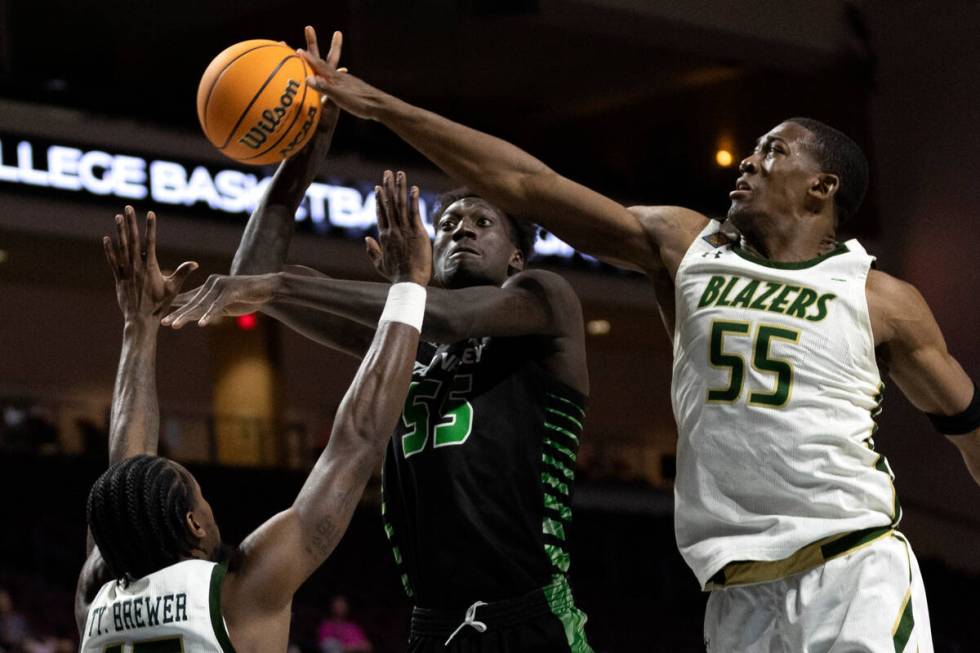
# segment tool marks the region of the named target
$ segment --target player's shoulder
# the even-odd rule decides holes
[[[566,291],[573,292],[572,286],[566,278],[555,272],[536,268],[529,270],[523,270],[507,278],[503,286],[505,288],[540,288],[562,292]]]
[[[684,207],[663,205],[654,205],[652,206],[630,206],[627,210],[636,218],[647,232],[658,235],[689,234],[692,239],[707,225],[710,219],[701,213]]]
[[[925,299],[914,285],[884,272],[872,269],[869,273],[866,284],[868,307],[873,326],[881,342],[887,342],[897,337],[901,338],[914,332],[917,325],[932,319],[931,312]]]
[[[680,206],[629,206],[628,211],[636,217],[649,241],[656,244],[659,253],[661,264],[666,266],[668,270],[676,270],[678,264],[693,242],[710,221],[708,217],[696,211]]]
[[[542,269],[528,269],[514,274],[505,281],[502,287],[507,288],[519,288],[539,293],[551,294],[565,296],[574,296],[577,302],[577,296],[568,280],[554,272]]]
[[[872,268],[868,274],[866,286],[869,301],[889,312],[900,313],[925,305],[925,301],[922,295],[914,285],[889,274]]]

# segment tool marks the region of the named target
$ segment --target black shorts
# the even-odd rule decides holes
[[[562,578],[551,585],[516,598],[490,603],[477,604],[456,610],[436,610],[417,607],[413,610],[408,651],[414,653],[592,653],[584,632],[585,614],[576,608],[566,579]]]

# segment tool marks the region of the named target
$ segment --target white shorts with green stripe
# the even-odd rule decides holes
[[[894,533],[807,571],[771,582],[713,590],[708,601],[705,618],[705,642],[708,653],[932,653],[933,649],[926,596],[918,565],[909,545],[901,533]]]

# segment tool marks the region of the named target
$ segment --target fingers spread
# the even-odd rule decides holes
[[[128,249],[130,264],[134,275],[138,278],[142,270],[143,258],[143,254],[137,220],[135,210],[132,206],[127,205],[124,210],[128,242]]]
[[[156,224],[156,214],[152,211],[148,211],[146,219],[146,263],[148,267],[153,268],[157,267],[156,248],[157,231]]]
[[[397,215],[401,229],[409,226],[409,209],[407,193],[407,179],[404,171],[398,171],[396,178],[396,193]]]
[[[341,56],[342,42],[342,35],[340,31],[335,31],[332,36],[330,49],[325,60],[331,69],[336,69]]]
[[[114,279],[118,282],[120,278],[120,271],[113,250],[112,241],[109,236],[104,236],[102,242],[105,255],[112,272]]]
[[[382,254],[378,241],[371,237],[365,237],[365,245],[368,256],[377,268],[381,264]]]
[[[423,233],[428,237],[428,234],[425,229],[424,223],[422,222],[419,204],[420,191],[417,186],[411,186],[411,200],[412,222],[415,228]]]
[[[375,186],[375,192],[376,210],[379,235],[383,232],[387,232],[390,227],[389,223],[388,206],[384,190],[381,186]]]
[[[311,55],[318,59],[320,58],[316,33],[314,28],[311,26],[306,26],[304,30],[307,48]]]
[[[198,268],[198,263],[194,261],[185,261],[178,267],[176,271],[167,278],[167,283],[171,292],[175,292],[179,290],[190,274]]]
[[[115,215],[116,233],[116,258],[119,270],[120,278],[125,279],[130,277],[132,272],[131,259],[129,251],[129,246],[126,227],[124,219],[122,215]]]
[[[166,326],[171,326],[176,329],[182,327],[185,323],[191,319],[196,319],[192,317],[199,309],[200,304],[203,299],[208,293],[212,284],[207,283],[197,288],[182,294],[183,306],[164,318],[161,323]]]

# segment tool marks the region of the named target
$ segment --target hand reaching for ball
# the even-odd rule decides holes
[[[338,31],[334,32],[331,41],[331,46],[325,58],[321,58],[315,29],[308,25],[305,29],[307,48],[296,50],[315,72],[306,81],[308,85],[326,96],[342,109],[361,118],[375,119],[374,113],[379,105],[378,99],[384,96],[382,92],[349,73],[346,68],[338,68],[343,35]]]

